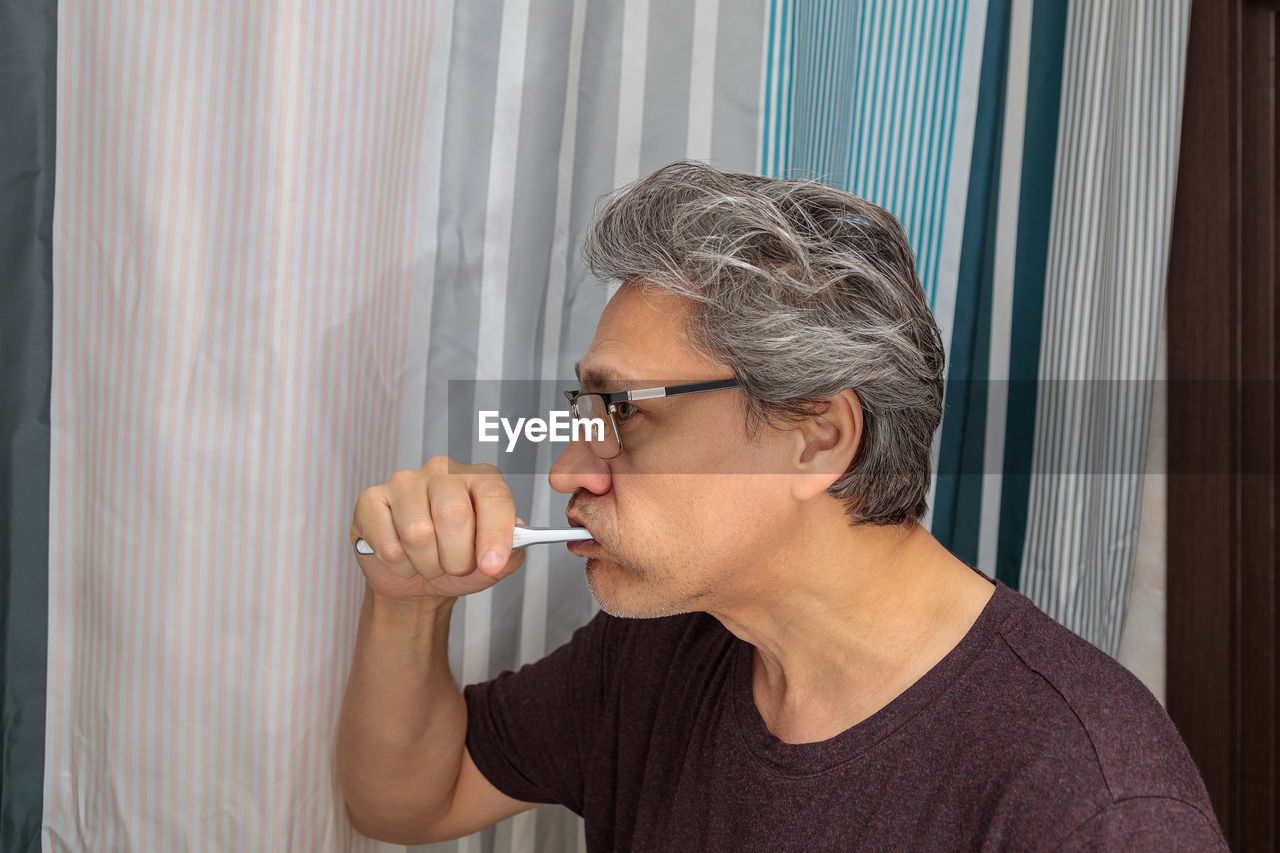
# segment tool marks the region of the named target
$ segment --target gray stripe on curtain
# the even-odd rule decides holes
[[[694,3],[689,0],[650,0],[650,34],[647,42],[644,117],[641,145],[640,174],[647,174],[661,165],[685,157],[688,126],[688,105],[690,94],[689,60],[693,44]]]
[[[764,66],[763,54],[766,12],[765,0],[734,0],[731,6],[724,0],[718,22],[712,138],[712,163],[722,169],[758,173],[760,159],[759,144]]]
[[[50,438],[50,391],[52,352],[52,240],[56,75],[57,3],[35,1],[0,4],[0,113],[7,118],[0,139],[0,294],[4,307],[0,312],[0,650],[3,654],[0,687],[0,850],[39,851],[42,808],[45,720]]]
[[[1139,506],[1174,200],[1189,0],[1128,3],[1081,2],[1070,5],[1066,36],[1058,166],[1046,282],[1045,315],[1028,528],[1023,563],[1022,590],[1049,614],[1108,653],[1117,654],[1137,542]]]

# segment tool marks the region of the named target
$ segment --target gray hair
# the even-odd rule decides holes
[[[660,288],[694,300],[686,334],[697,352],[728,365],[745,392],[750,422],[794,421],[823,411],[823,399],[853,388],[861,401],[864,421],[861,446],[850,466],[829,489],[856,523],[899,524],[923,517],[930,480],[930,446],[942,415],[944,356],[940,334],[915,270],[914,257],[899,221],[884,209],[848,193],[808,180],[778,180],[716,170],[700,163],[678,161],[606,198],[587,235],[583,253],[598,277]]]

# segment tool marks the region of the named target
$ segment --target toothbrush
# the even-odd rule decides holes
[[[565,542],[590,540],[593,536],[587,529],[580,527],[556,528],[536,528],[516,525],[513,534],[512,548],[517,549],[536,544],[551,544]],[[356,541],[355,546],[356,552],[363,555],[373,555],[375,550],[362,538]]]

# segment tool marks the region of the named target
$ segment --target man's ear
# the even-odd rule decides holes
[[[859,397],[853,389],[847,389],[827,399],[827,409],[820,414],[808,417],[796,427],[793,462],[795,472],[806,475],[797,479],[797,497],[804,498],[811,497],[823,492],[842,476],[856,457],[862,441],[863,412]]]

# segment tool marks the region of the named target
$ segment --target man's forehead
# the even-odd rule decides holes
[[[686,297],[638,285],[623,285],[610,301],[603,312],[591,345],[574,369],[582,388],[621,387],[670,380],[694,379],[723,373],[715,364],[702,357],[689,344],[685,333],[689,301]]]
[[[581,388],[585,390],[620,390],[669,384],[692,378],[700,378],[702,374],[693,372],[692,363],[684,360],[637,357],[630,358],[617,352],[605,356],[589,352],[581,360],[575,363],[574,370]]]

